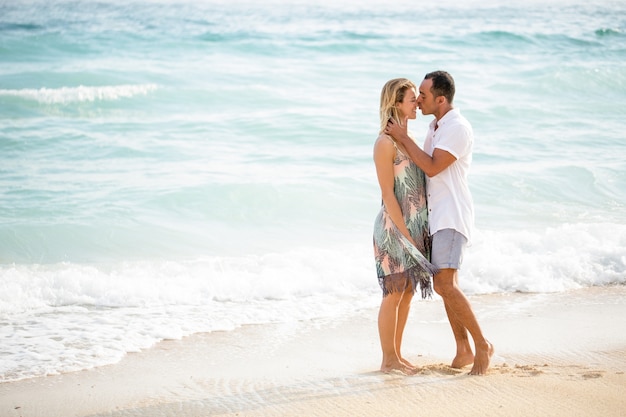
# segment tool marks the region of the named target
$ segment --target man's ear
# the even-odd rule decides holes
[[[440,95],[435,99],[438,105],[444,105],[447,101],[446,97],[442,95]]]

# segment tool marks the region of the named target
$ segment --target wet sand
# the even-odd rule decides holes
[[[0,384],[0,416],[43,416],[47,417],[96,416],[314,416],[529,416],[626,416],[626,327],[626,286],[576,290],[565,293],[488,295],[469,297],[484,331],[497,350],[486,376],[469,376],[469,367],[459,370],[448,367],[454,353],[454,343],[440,300],[414,301],[404,340],[404,355],[422,370],[415,376],[379,373],[380,351],[376,324],[377,310],[359,311],[344,319],[247,326],[234,331],[199,334],[181,340],[165,341],[143,352],[130,354],[117,364],[84,371]]]

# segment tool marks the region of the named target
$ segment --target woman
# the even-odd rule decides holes
[[[409,79],[399,78],[388,81],[382,89],[380,105],[380,132],[374,146],[374,159],[379,183],[382,195],[382,206],[374,225],[374,250],[378,277],[383,293],[378,319],[379,333],[383,355],[381,371],[387,373],[395,369],[407,374],[413,374],[418,370],[401,355],[401,342],[413,295],[419,284],[423,298],[430,296],[432,292],[430,280],[435,270],[428,260],[430,256],[430,239],[428,229],[425,174],[410,159],[403,147],[383,132],[390,118],[400,125],[406,118],[415,120],[417,107],[416,87]]]

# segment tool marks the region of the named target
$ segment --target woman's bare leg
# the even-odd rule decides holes
[[[409,374],[413,373],[413,370],[402,362],[396,350],[396,336],[398,320],[398,309],[403,296],[403,292],[393,292],[382,298],[378,319],[379,334],[383,356],[381,366],[381,371],[387,373],[396,370]]]
[[[410,289],[405,290],[399,304],[398,309],[398,317],[395,338],[395,343],[396,351],[401,362],[407,366],[411,368],[416,369],[416,367],[403,357],[401,353],[401,346],[403,337],[403,333],[407,322],[413,296],[413,291],[410,287]]]

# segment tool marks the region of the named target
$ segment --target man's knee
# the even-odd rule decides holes
[[[456,270],[452,269],[443,269],[434,277],[433,282],[433,287],[436,293],[442,297],[444,297],[450,293],[454,289],[455,285],[455,278]]]
[[[445,297],[449,292],[449,286],[440,282],[436,280],[435,279],[433,287],[435,292],[442,297]]]

